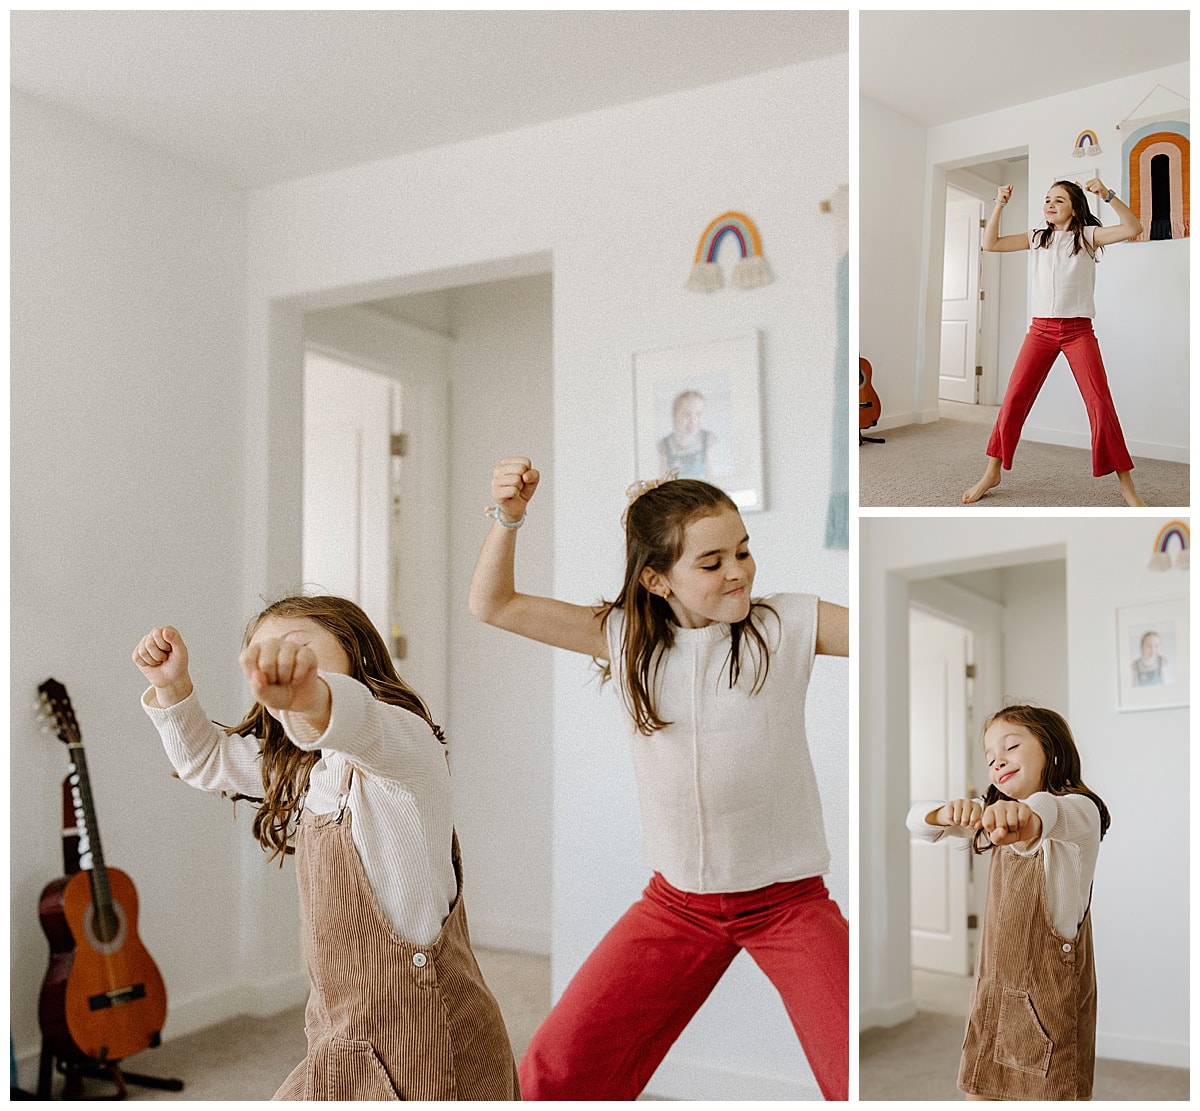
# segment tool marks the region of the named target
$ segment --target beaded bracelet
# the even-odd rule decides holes
[[[515,529],[519,528],[524,524],[527,514],[523,514],[521,517],[514,521],[507,521],[502,518],[501,512],[497,506],[489,506],[484,512],[486,516],[490,517],[498,524],[507,529]]]

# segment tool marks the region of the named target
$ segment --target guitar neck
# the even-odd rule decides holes
[[[78,814],[82,816],[83,826],[80,849],[80,868],[88,871],[92,890],[97,935],[103,940],[110,940],[115,935],[117,926],[107,869],[105,865],[83,744],[80,739],[69,743],[70,759],[70,780]]]

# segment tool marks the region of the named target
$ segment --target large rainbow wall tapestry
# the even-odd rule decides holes
[[[768,284],[775,279],[763,257],[761,239],[757,228],[751,219],[742,213],[731,211],[720,215],[707,226],[698,243],[692,270],[685,287],[687,291],[709,293],[722,288],[724,281],[723,274],[717,260],[719,250],[728,239],[735,242],[740,253],[731,273],[731,283],[735,288],[748,289]]]
[[[1173,564],[1170,550],[1173,540],[1178,546],[1178,550],[1174,558],[1174,565],[1177,570],[1190,570],[1190,531],[1187,525],[1180,521],[1173,521],[1162,527],[1157,535],[1152,556],[1148,565],[1149,569],[1161,571],[1169,570]]]
[[[1123,182],[1122,194],[1127,197],[1129,206],[1141,222],[1143,229],[1135,241],[1178,239],[1190,236],[1190,154],[1189,123],[1182,120],[1157,120],[1140,127],[1136,125],[1122,144]]]

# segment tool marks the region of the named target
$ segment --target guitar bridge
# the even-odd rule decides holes
[[[146,994],[145,984],[140,983],[90,996],[88,1000],[90,1010],[94,1012],[111,1008],[145,998]]]

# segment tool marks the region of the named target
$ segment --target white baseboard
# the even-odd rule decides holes
[[[914,999],[909,998],[890,1004],[876,1004],[860,1007],[859,1018],[859,1031],[877,1027],[890,1028],[912,1019],[917,1013],[918,1008]]]
[[[1026,424],[1022,431],[1022,438],[1030,441],[1070,447],[1091,451],[1090,432],[1074,432]],[[1190,448],[1186,445],[1176,445],[1127,439],[1126,444],[1131,456],[1188,464],[1190,460]]]
[[[551,952],[551,933],[548,926],[544,928],[496,916],[478,916],[473,914],[470,919],[470,933],[472,944],[479,947],[543,956],[549,956]]]
[[[742,1072],[718,1068],[700,1061],[668,1059],[655,1073],[646,1089],[646,1095],[665,1100],[744,1101],[768,1100],[773,1101],[794,1100],[821,1101],[823,1097],[815,1081]]]
[[[309,992],[309,982],[306,974],[300,973],[272,981],[230,986],[210,995],[170,1003],[166,1026],[163,1032],[163,1042],[189,1035],[240,1015],[267,1017],[305,1003]]]
[[[1107,1034],[1097,1031],[1096,1052],[1097,1057],[1155,1065],[1185,1068],[1190,1068],[1190,1051],[1187,1043],[1174,1043]]]

